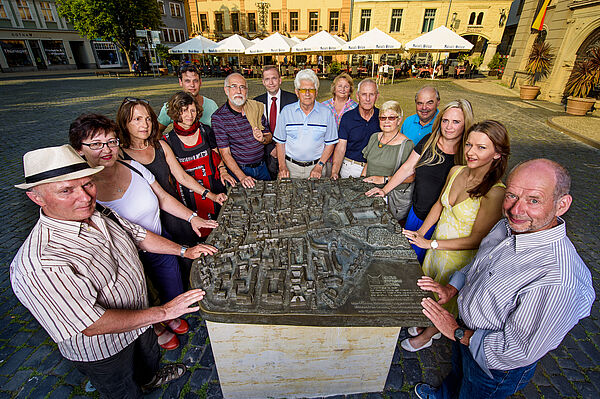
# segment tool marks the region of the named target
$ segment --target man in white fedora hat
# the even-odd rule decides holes
[[[143,268],[137,253],[138,249],[159,253],[181,255],[181,246],[125,220],[109,210],[101,213],[96,210],[96,190],[92,175],[102,170],[102,166],[92,168],[68,145],[28,151],[24,156],[25,183],[15,187],[27,190],[27,196],[41,208],[39,220],[19,250],[10,266],[11,285],[17,297],[30,311],[57,344],[62,355],[73,362],[79,370],[88,376],[92,384],[103,397],[116,398],[141,398],[142,390],[149,391],[186,373],[186,365],[173,363],[159,370],[160,353],[156,336],[149,326],[198,310],[196,303],[204,297],[204,291],[197,289],[184,293],[162,306],[149,307]],[[194,257],[216,253],[216,248],[201,244],[189,249]]]

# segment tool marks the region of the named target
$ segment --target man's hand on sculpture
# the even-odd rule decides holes
[[[285,168],[280,168],[279,172],[278,173],[278,177],[279,179],[288,178],[290,177],[289,169]]]
[[[234,177],[230,175],[227,171],[222,168],[221,169],[220,178],[221,182],[225,187],[227,182],[228,183],[234,188],[237,183],[237,182]]]
[[[191,226],[194,231],[199,237],[201,234],[201,228],[216,228],[218,225],[217,221],[204,219],[197,216],[192,218],[190,222]]]
[[[227,199],[228,198],[226,194],[222,193],[218,194],[211,193],[207,195],[207,199],[208,198],[214,202],[219,203],[217,204],[223,205],[224,203]]]
[[[198,258],[202,255],[214,255],[218,250],[214,247],[210,245],[202,244],[197,244],[197,245],[189,248],[184,252],[184,257],[189,259],[194,260]]]
[[[384,197],[386,196],[386,194],[383,190],[383,189],[376,187],[374,187],[365,193],[366,196],[371,197],[371,196]]]
[[[384,177],[385,176],[370,176],[363,179],[364,182],[376,184],[382,184],[385,182]]]
[[[255,179],[250,176],[246,176],[240,180],[240,182],[244,188],[253,188],[255,185]]]
[[[205,292],[200,289],[194,289],[183,293],[161,306],[165,313],[164,320],[171,320],[179,317],[184,314],[199,311],[199,306],[190,306],[195,304],[204,298]]]
[[[423,307],[423,312],[443,335],[452,340],[454,340],[454,331],[459,327],[453,315],[431,298],[422,298],[421,304]]]
[[[308,178],[314,179],[320,179],[322,175],[323,168],[322,166],[317,164],[317,165],[314,166],[310,173],[310,177]]]
[[[417,280],[417,284],[421,289],[425,291],[429,291],[433,292],[437,294],[439,299],[438,303],[442,305],[446,303],[458,293],[458,290],[454,286],[450,285],[443,285],[437,282],[430,277],[426,276],[422,276],[421,278]]]

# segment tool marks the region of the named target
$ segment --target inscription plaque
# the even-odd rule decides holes
[[[200,303],[200,312],[205,319],[213,322],[317,326],[382,326],[397,327],[413,325],[424,326],[432,325],[421,311],[420,299],[428,295],[417,287],[416,280],[422,275],[421,268],[408,242],[401,234],[401,227],[388,210],[383,198],[368,198],[364,194],[371,186],[358,179],[316,180],[285,179],[280,181],[257,181],[254,189],[245,189],[238,185],[232,188],[218,218],[219,225],[208,237],[206,242],[220,250],[215,256],[204,256],[194,261],[191,276],[192,286],[206,290],[206,296]]]

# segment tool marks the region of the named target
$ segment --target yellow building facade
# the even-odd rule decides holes
[[[550,44],[555,57],[548,77],[537,84],[542,88],[538,99],[543,99],[558,103],[562,102],[564,89],[576,59],[583,56],[590,46],[600,45],[600,1],[594,0],[551,0],[547,9],[542,32],[545,41]],[[527,84],[523,74],[515,74],[515,72],[524,71],[531,48],[540,32],[530,29],[540,5],[538,0],[524,0],[522,11],[509,58],[503,78],[506,83],[511,84],[514,75],[518,84]]]

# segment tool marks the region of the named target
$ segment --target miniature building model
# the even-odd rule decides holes
[[[206,297],[200,302],[201,312],[205,320],[229,323],[273,324],[316,326],[398,326],[430,324],[421,312],[420,299],[427,294],[417,287],[416,280],[421,274],[421,268],[407,241],[401,234],[401,227],[389,212],[383,199],[366,197],[364,193],[372,186],[357,179],[321,180],[286,179],[279,181],[258,181],[253,189],[245,189],[239,185],[231,189],[218,219],[219,227],[214,230],[205,242],[220,249],[216,255],[200,257],[193,264],[191,280],[194,287],[205,289]]]

